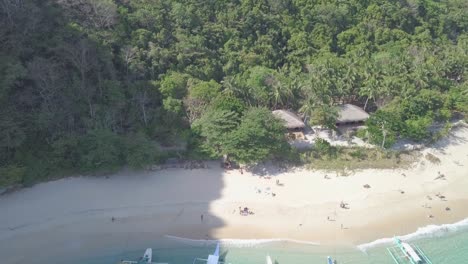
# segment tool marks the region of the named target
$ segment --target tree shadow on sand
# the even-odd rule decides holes
[[[87,177],[71,178],[42,184],[0,197],[0,211],[9,212],[0,218],[0,253],[3,259],[2,263],[16,263],[22,259],[30,259],[29,263],[45,263],[51,259],[58,261],[62,259],[77,260],[86,257],[116,254],[116,258],[113,263],[129,255],[124,252],[140,252],[138,256],[142,255],[146,247],[155,249],[155,259],[166,262],[163,255],[184,246],[184,241],[195,241],[195,245],[208,247],[204,241],[221,239],[214,235],[216,230],[224,226],[223,220],[211,212],[212,203],[220,198],[224,187],[223,176],[224,170],[219,166],[219,162],[210,162],[206,168],[193,169],[173,168],[156,171],[137,172],[125,170],[106,178]],[[175,240],[169,246],[158,242],[168,240],[168,236],[180,237],[181,241]],[[209,244],[210,253],[215,248]],[[225,251],[222,258],[228,255]],[[157,256],[159,251],[162,256]]]

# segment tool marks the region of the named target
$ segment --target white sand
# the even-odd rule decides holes
[[[124,248],[130,243],[144,247],[146,242],[161,236],[170,235],[199,239],[210,238],[286,238],[328,244],[356,244],[384,237],[414,232],[418,227],[430,224],[452,223],[468,217],[468,132],[468,127],[455,129],[452,136],[423,151],[435,155],[441,160],[441,164],[433,164],[423,158],[409,170],[363,170],[346,177],[337,176],[329,173],[299,169],[281,173],[271,173],[271,179],[265,179],[247,172],[223,171],[217,162],[210,163],[210,168],[197,170],[171,169],[155,172],[137,173],[125,171],[113,176],[109,179],[86,177],[64,179],[39,185],[0,197],[0,256],[7,256],[3,263],[16,263],[32,256],[45,259],[51,254],[82,254],[97,248]],[[256,214],[242,217],[238,212],[238,206],[250,208]],[[438,175],[438,170],[446,176],[446,180],[434,180]],[[349,204],[350,209],[339,208],[340,200]],[[445,202],[434,195],[439,192],[447,198]],[[276,178],[285,186],[275,186]],[[372,188],[364,189],[363,184],[369,184]],[[326,173],[331,179],[324,179]]]

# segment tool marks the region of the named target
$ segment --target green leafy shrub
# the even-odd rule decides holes
[[[387,148],[391,146],[395,143],[397,136],[397,132],[401,130],[404,125],[401,120],[401,118],[398,113],[380,110],[371,115],[370,117],[366,122],[369,138],[371,143]]]
[[[405,126],[404,135],[409,138],[418,141],[420,141],[428,138],[430,134],[428,130],[429,126],[431,125],[433,121],[431,117],[427,116],[426,117],[411,119],[405,121]]]
[[[324,139],[320,138],[319,138],[315,140],[314,146],[314,150],[318,152],[318,154],[322,155],[326,155],[329,157],[336,157],[337,155],[338,149],[330,144],[329,142]]]
[[[360,160],[364,160],[367,156],[367,155],[364,149],[360,148],[356,149],[350,152],[349,155],[354,158],[356,158]]]
[[[89,133],[80,139],[79,148],[79,169],[85,172],[111,172],[117,170],[124,163],[122,154],[123,146],[121,138],[110,130],[100,129],[90,131]]]
[[[368,138],[368,132],[367,128],[362,128],[358,129],[356,133],[356,137],[361,138],[359,139],[367,140]]]
[[[331,144],[326,140],[321,138],[317,138],[314,143],[314,149],[321,153],[327,153],[330,148],[331,148]]]
[[[132,168],[137,169],[141,169],[145,167],[154,163],[157,156],[159,152],[155,143],[148,139],[144,133],[140,132],[129,136],[126,140],[126,152],[125,150],[126,158],[126,163]]]
[[[12,186],[13,185],[18,184],[22,182],[26,171],[24,167],[22,167],[14,165],[4,167],[0,167],[0,187]]]

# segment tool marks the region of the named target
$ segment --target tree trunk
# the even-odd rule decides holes
[[[382,144],[382,146],[380,147],[384,148],[385,144],[386,136],[386,132],[384,127],[384,123],[382,126],[383,139]]]
[[[366,108],[368,103],[369,97],[367,97],[365,104],[363,108],[364,111],[366,111]]]
[[[146,112],[145,105],[143,102],[141,105],[143,115],[143,119],[146,127],[148,125],[147,122],[147,117]]]

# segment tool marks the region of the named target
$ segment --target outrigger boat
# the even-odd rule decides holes
[[[334,260],[329,256],[327,256],[327,264],[337,264],[336,260]]]
[[[273,264],[273,262],[270,256],[268,254],[266,258],[266,263],[269,264]]]
[[[216,248],[213,254],[208,256],[208,258],[207,259],[197,258],[194,259],[193,264],[201,263],[212,264],[227,264],[227,263],[219,261],[220,256],[219,255],[220,247],[219,243],[217,243]]]
[[[119,263],[121,264],[169,264],[167,263],[158,263],[152,262],[152,250],[151,248],[147,248],[145,251],[144,255],[137,261],[133,261],[123,260]]]
[[[394,238],[395,247],[386,248],[387,250],[396,264],[432,264],[432,263],[422,250],[416,245],[403,242],[399,238]]]

